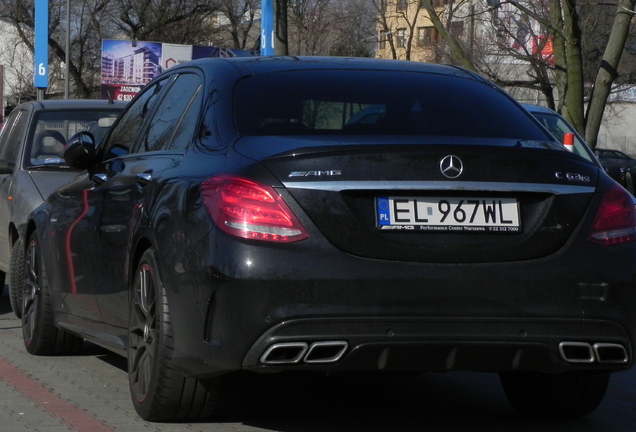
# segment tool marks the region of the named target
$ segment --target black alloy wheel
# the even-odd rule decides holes
[[[29,353],[35,355],[66,355],[78,352],[81,348],[84,339],[82,339],[54,326],[54,313],[50,296],[50,292],[47,275],[42,260],[42,256],[37,231],[34,231],[29,238],[26,250],[25,262],[26,276],[22,298],[22,325],[24,344]]]
[[[220,413],[220,402],[221,384],[225,381],[223,377],[205,380],[185,376],[176,368],[172,359],[173,353],[172,327],[166,293],[158,277],[156,260],[152,250],[147,250],[142,256],[138,265],[131,290],[129,329],[128,364],[129,384],[133,404],[139,416],[148,421],[200,421]]]
[[[133,291],[134,298],[131,307],[129,349],[129,364],[131,392],[139,403],[146,401],[158,348],[155,294],[152,279],[152,269],[147,263],[143,263],[138,270]]]
[[[41,288],[42,282],[38,252],[39,247],[36,238],[37,233],[35,231],[30,238],[26,253],[25,264],[27,272],[23,295],[22,316],[22,328],[24,341],[27,351],[33,354],[38,354],[41,350],[38,346],[40,331],[42,324],[43,315],[42,306],[43,296]]]

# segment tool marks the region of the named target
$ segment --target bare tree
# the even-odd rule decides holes
[[[316,55],[325,51],[324,45],[327,43],[326,38],[333,20],[333,16],[331,16],[330,0],[290,0],[289,4],[288,15],[291,39],[293,47],[291,51],[298,55]]]
[[[620,76],[620,61],[623,54],[636,0],[617,0],[615,4],[581,4],[574,0],[550,0],[520,1],[486,0],[486,11],[490,12],[490,19],[483,19],[484,24],[489,22],[496,34],[493,39],[504,56],[526,66],[526,76],[518,80],[502,75],[501,70],[493,67],[492,56],[487,55],[479,58],[474,55],[479,50],[469,49],[450,30],[448,21],[444,22],[444,14],[453,13],[453,6],[463,3],[469,5],[484,4],[475,0],[448,0],[442,13],[432,5],[431,0],[422,0],[423,6],[452,53],[452,59],[462,66],[482,73],[501,85],[519,88],[529,88],[541,91],[549,105],[563,114],[586,139],[591,146],[595,147],[602,116],[613,84]],[[600,28],[597,17],[603,14],[602,9],[613,6],[616,10],[609,27],[596,42],[595,51],[602,54],[597,61],[585,51],[585,40],[600,37],[591,30]],[[545,44],[550,44],[553,48],[548,59],[543,56]],[[505,7],[510,13],[503,19],[496,14]],[[590,73],[585,65],[596,64],[596,70]],[[581,23],[581,12],[586,14],[587,22]],[[514,52],[506,43],[513,40]],[[587,113],[584,106],[589,100]],[[473,14],[483,14],[478,10]]]
[[[373,56],[378,39],[375,29],[376,15],[372,4],[367,0],[343,0],[334,2],[334,20],[329,33],[330,39],[328,55],[341,56],[368,57]]]
[[[5,82],[4,88],[5,92],[8,96],[5,101],[8,106],[14,106],[22,102],[36,98],[36,91],[34,87],[33,74],[33,54],[22,41],[15,29],[8,23],[0,22],[0,30],[3,35],[3,43],[0,47],[0,63],[3,67]]]
[[[219,27],[225,32],[229,33],[232,43],[232,47],[236,49],[252,49],[256,48],[259,30],[255,25],[256,12],[260,9],[261,0],[219,0],[218,5],[219,21]]]
[[[112,23],[131,40],[143,40],[185,44],[195,44],[209,40],[208,34],[209,28],[209,19],[217,7],[215,3],[207,2],[200,0],[159,0],[155,1],[137,0],[109,0],[114,2],[118,14],[111,18]]]
[[[274,35],[274,46],[275,54],[284,56],[289,55],[288,19],[289,0],[274,0],[274,20],[275,24]]]
[[[385,48],[387,44],[391,54],[390,53],[392,59],[397,59],[398,55],[394,38],[392,37],[393,31],[397,26],[393,27],[393,21],[392,16],[389,11],[389,8],[392,3],[392,0],[372,0],[371,3],[373,6],[378,17],[378,22],[379,40],[380,48]]]
[[[588,142],[592,147],[596,146],[600,126],[612,85],[618,76],[618,67],[623,53],[629,30],[631,20],[634,14],[634,8],[636,0],[622,0],[618,2],[616,15],[605,51],[598,70],[589,102],[586,118],[585,136]]]
[[[388,36],[379,41],[383,44],[388,43],[390,52],[393,59],[412,60],[412,56],[415,36],[421,9],[421,0],[370,0],[378,15],[378,20],[379,34]]]
[[[371,56],[368,41],[375,38],[375,34],[373,30],[374,15],[369,7],[369,3],[365,0],[289,0],[288,17],[288,25],[289,41],[288,45],[289,53],[295,55],[329,55],[352,56]]]

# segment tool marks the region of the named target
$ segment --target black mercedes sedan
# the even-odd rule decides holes
[[[457,67],[375,59],[251,57],[197,60],[169,69],[144,88],[119,117],[97,149],[90,133],[80,133],[63,154],[69,166],[85,170],[76,179],[56,191],[31,215],[28,230],[22,324],[26,349],[34,355],[70,354],[86,339],[127,357],[132,401],[140,417],[154,421],[198,421],[224,412],[236,376],[272,372],[352,373],[497,372],[512,407],[526,414],[557,417],[581,416],[592,412],[604,397],[610,374],[633,366],[636,322],[636,214],[631,195],[608,176],[584,143],[569,151],[503,90],[477,75]]]

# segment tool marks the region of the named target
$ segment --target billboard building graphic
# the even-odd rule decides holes
[[[147,84],[164,70],[181,63],[195,59],[210,57],[230,57],[251,55],[251,53],[241,50],[226,49],[204,46],[183,45],[141,41],[103,40],[102,45],[101,76],[101,98],[123,101],[129,101]]]

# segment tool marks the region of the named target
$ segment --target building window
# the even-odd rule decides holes
[[[464,34],[464,22],[462,21],[452,21],[450,25],[449,31],[452,36],[459,38],[457,37],[462,37]]]
[[[397,30],[397,43],[398,47],[406,47],[406,28],[402,28]]]
[[[381,32],[378,37],[378,48],[381,49],[386,49],[387,45],[387,41],[390,33],[388,32]]]
[[[407,9],[408,5],[408,0],[397,0],[397,11],[404,11]]]
[[[430,26],[428,27],[418,27],[418,46],[426,46],[433,45],[437,43],[439,39],[439,35],[435,27]]]

